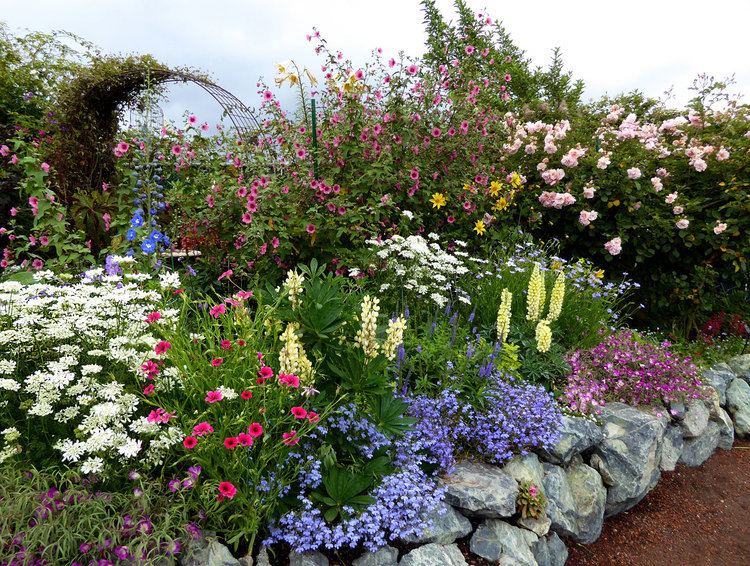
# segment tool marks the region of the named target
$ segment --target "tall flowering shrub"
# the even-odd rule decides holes
[[[572,410],[595,413],[610,400],[635,405],[660,405],[700,397],[701,382],[696,367],[689,358],[682,358],[669,350],[670,343],[655,344],[639,340],[631,331],[622,331],[609,337],[590,350],[577,350],[568,358],[572,369],[564,394]]]

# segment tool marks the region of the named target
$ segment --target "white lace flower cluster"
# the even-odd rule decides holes
[[[467,304],[472,303],[469,294],[458,286],[459,279],[470,271],[469,264],[482,262],[472,257],[463,250],[467,243],[459,241],[455,242],[456,249],[451,252],[444,250],[440,245],[438,236],[431,232],[427,238],[417,235],[413,235],[406,238],[396,235],[385,241],[371,240],[367,241],[376,251],[377,258],[385,260],[388,280],[396,280],[403,289],[416,294],[418,298],[429,299],[440,307],[444,307],[453,297]],[[381,293],[390,287],[392,283],[384,283],[380,289]]]
[[[158,291],[147,289],[143,282],[152,279],[147,273],[112,275],[99,268],[87,271],[80,280],[70,284],[58,279],[50,272],[37,273],[33,284],[26,285],[11,281],[0,284],[0,347],[0,402],[4,406],[14,402],[35,424],[31,428],[20,422],[15,424],[19,430],[34,430],[42,419],[59,423],[45,429],[58,431],[46,440],[59,451],[64,462],[78,466],[82,473],[100,473],[110,461],[120,462],[144,457],[147,461],[158,461],[162,435],[158,426],[143,426],[138,416],[139,401],[137,396],[126,391],[126,385],[144,377],[140,366],[149,356],[157,340],[145,319],[162,297]],[[3,460],[24,449],[25,439],[20,435],[2,449]],[[173,275],[164,275],[152,287],[170,289],[179,286],[179,279]],[[161,309],[158,324],[174,324],[178,314],[176,310]]]

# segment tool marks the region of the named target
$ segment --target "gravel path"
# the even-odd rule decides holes
[[[697,469],[678,466],[677,471],[664,473],[656,488],[638,505],[627,513],[605,520],[602,536],[592,545],[569,544],[570,556],[566,566],[737,566],[750,565],[750,442],[737,441],[732,451],[718,451]]]

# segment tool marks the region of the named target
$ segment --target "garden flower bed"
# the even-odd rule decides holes
[[[677,464],[696,466],[750,432],[750,355],[744,354],[748,336],[746,198],[750,113],[738,100],[720,105],[724,86],[703,77],[688,108],[672,109],[634,94],[583,105],[579,89],[561,69],[535,70],[487,14],[473,14],[459,1],[460,27],[447,24],[429,1],[423,4],[430,38],[424,58],[375,59],[360,67],[329,47],[316,30],[308,38],[322,60],[321,76],[290,61],[277,65],[276,87],[299,91],[299,114],[283,109],[274,87],[258,82],[260,130],[242,138],[187,113],[184,125],[117,131],[119,112],[132,94],[147,108],[156,97],[149,76],[167,71],[150,58],[100,58],[83,66],[52,36],[1,38],[28,66],[7,63],[13,82],[40,93],[6,112],[18,125],[0,139],[0,182],[10,198],[0,229],[0,566],[27,564],[251,564],[458,565],[473,562],[563,565],[568,544],[596,541],[605,518],[631,509]],[[81,170],[92,163],[91,186],[80,187]],[[37,41],[46,45],[47,61],[35,59]]]

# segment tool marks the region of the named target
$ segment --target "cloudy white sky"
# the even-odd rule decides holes
[[[261,74],[271,81],[275,62],[291,58],[317,69],[316,59],[304,36],[316,25],[334,48],[340,49],[356,63],[365,60],[373,48],[382,47],[386,56],[401,50],[418,56],[425,40],[418,0],[127,0],[0,0],[0,17],[14,30],[67,30],[94,42],[107,54],[149,53],[169,65],[197,67],[251,106],[257,103],[255,82]],[[606,93],[613,94],[637,88],[654,97],[673,87],[678,103],[688,99],[691,80],[702,71],[721,77],[735,74],[737,91],[750,93],[750,65],[748,39],[750,0],[715,0],[711,2],[688,0],[524,0],[467,0],[478,11],[485,8],[492,17],[503,21],[517,43],[537,65],[546,63],[554,46],[561,46],[569,69],[586,83],[586,98]],[[166,111],[173,119],[189,108],[203,119],[213,120],[217,114],[209,98],[198,87],[182,86],[173,88]],[[436,0],[438,5],[453,19],[452,0]]]

